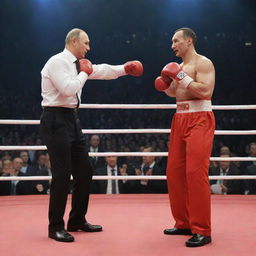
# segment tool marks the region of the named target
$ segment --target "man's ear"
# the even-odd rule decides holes
[[[187,38],[187,46],[189,46],[194,43],[193,42],[192,38],[188,37],[190,38]]]

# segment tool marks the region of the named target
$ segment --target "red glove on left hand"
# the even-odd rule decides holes
[[[125,72],[130,75],[135,76],[141,76],[143,73],[143,66],[141,62],[139,61],[129,61],[124,64],[124,66]]]
[[[155,86],[156,90],[161,91],[163,91],[169,88],[172,81],[172,79],[171,79],[167,77],[168,78],[163,78],[162,76],[158,76],[155,80]]]
[[[174,62],[170,62],[172,63],[167,64],[163,69],[161,73],[161,76],[166,76],[172,78],[170,79],[174,79],[179,82],[179,84],[187,88],[189,84],[194,80],[184,72],[179,64]]]

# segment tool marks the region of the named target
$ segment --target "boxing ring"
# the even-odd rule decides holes
[[[167,236],[163,234],[163,229],[173,227],[174,223],[170,213],[168,194],[118,194],[116,195],[91,195],[89,209],[87,216],[89,222],[103,225],[103,232],[97,233],[75,233],[75,243],[58,243],[47,237],[47,228],[48,195],[6,196],[0,196],[1,217],[0,228],[1,232],[0,247],[0,255],[13,255],[26,256],[43,254],[48,255],[86,255],[90,256],[99,255],[128,255],[135,256],[140,255],[156,256],[173,254],[174,255],[217,255],[221,256],[236,255],[242,256],[247,255],[252,255],[256,253],[254,233],[256,226],[256,195],[212,195],[212,233],[213,243],[196,249],[183,246],[188,237],[180,236]],[[79,108],[94,109],[175,109],[175,104],[162,105],[150,104],[81,104]],[[82,129],[84,134],[166,133],[170,134],[170,129]],[[167,156],[167,152],[103,152],[99,153],[89,153],[90,157],[119,156]],[[153,179],[164,180],[167,176],[94,176],[93,179]],[[214,135],[256,135],[256,130],[216,130]],[[40,120],[0,120],[0,125],[38,125]],[[15,150],[46,150],[45,146],[7,146],[0,146],[0,150],[10,151]],[[213,110],[249,110],[256,109],[256,105],[239,105],[235,106],[213,106]],[[211,157],[210,161],[256,161],[256,157]],[[0,182],[6,180],[50,180],[50,176],[0,177]],[[255,175],[239,176],[209,176],[210,180],[245,179],[256,179]],[[70,197],[69,195],[65,219],[70,209]]]

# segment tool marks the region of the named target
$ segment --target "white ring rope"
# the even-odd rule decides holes
[[[92,109],[176,109],[177,104],[81,104],[79,108]],[[211,107],[214,110],[251,110],[256,109],[256,105],[215,105]],[[0,124],[38,124],[41,122],[38,120],[18,120],[0,119]]]
[[[166,180],[166,176],[164,175],[159,176],[157,175],[148,176],[140,175],[132,175],[126,176],[128,175],[123,176],[119,175],[121,176],[93,176],[93,180]],[[53,176],[0,176],[0,181],[6,181],[17,180],[21,181],[42,180],[51,180]],[[252,180],[256,179],[256,175],[232,175],[228,176],[209,176],[209,180]]]
[[[144,109],[176,109],[176,104],[81,104],[79,108],[96,109]],[[215,105],[211,107],[214,110],[249,110],[256,109],[256,105]]]
[[[82,129],[83,134],[146,134],[153,133],[155,134],[160,133],[164,133],[168,134],[170,133],[170,129]],[[256,135],[256,130],[215,130],[215,135]],[[15,125],[19,124],[20,125],[29,124],[36,125],[40,124],[40,120],[0,120],[0,124],[10,124]]]
[[[85,134],[129,134],[136,134],[141,133],[139,134],[160,133],[164,133],[168,134],[172,131],[169,129],[84,129],[81,131]],[[256,130],[215,130],[215,135],[254,135],[256,134]]]
[[[124,156],[135,156],[139,157],[146,156],[159,156],[157,157],[164,156],[168,156],[168,152],[103,152],[93,153],[89,152],[89,156],[92,157],[98,157],[115,156],[119,156],[117,157]],[[0,146],[0,150],[47,150],[46,146]],[[210,157],[210,161],[256,161],[256,157]]]

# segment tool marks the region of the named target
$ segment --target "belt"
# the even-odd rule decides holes
[[[43,107],[43,110],[47,111],[56,112],[60,112],[73,113],[75,112],[76,113],[78,109],[77,108],[73,108],[59,107]]]
[[[191,100],[189,101],[185,101],[177,102],[177,113],[184,113],[197,112],[208,111],[212,111],[211,100]]]

